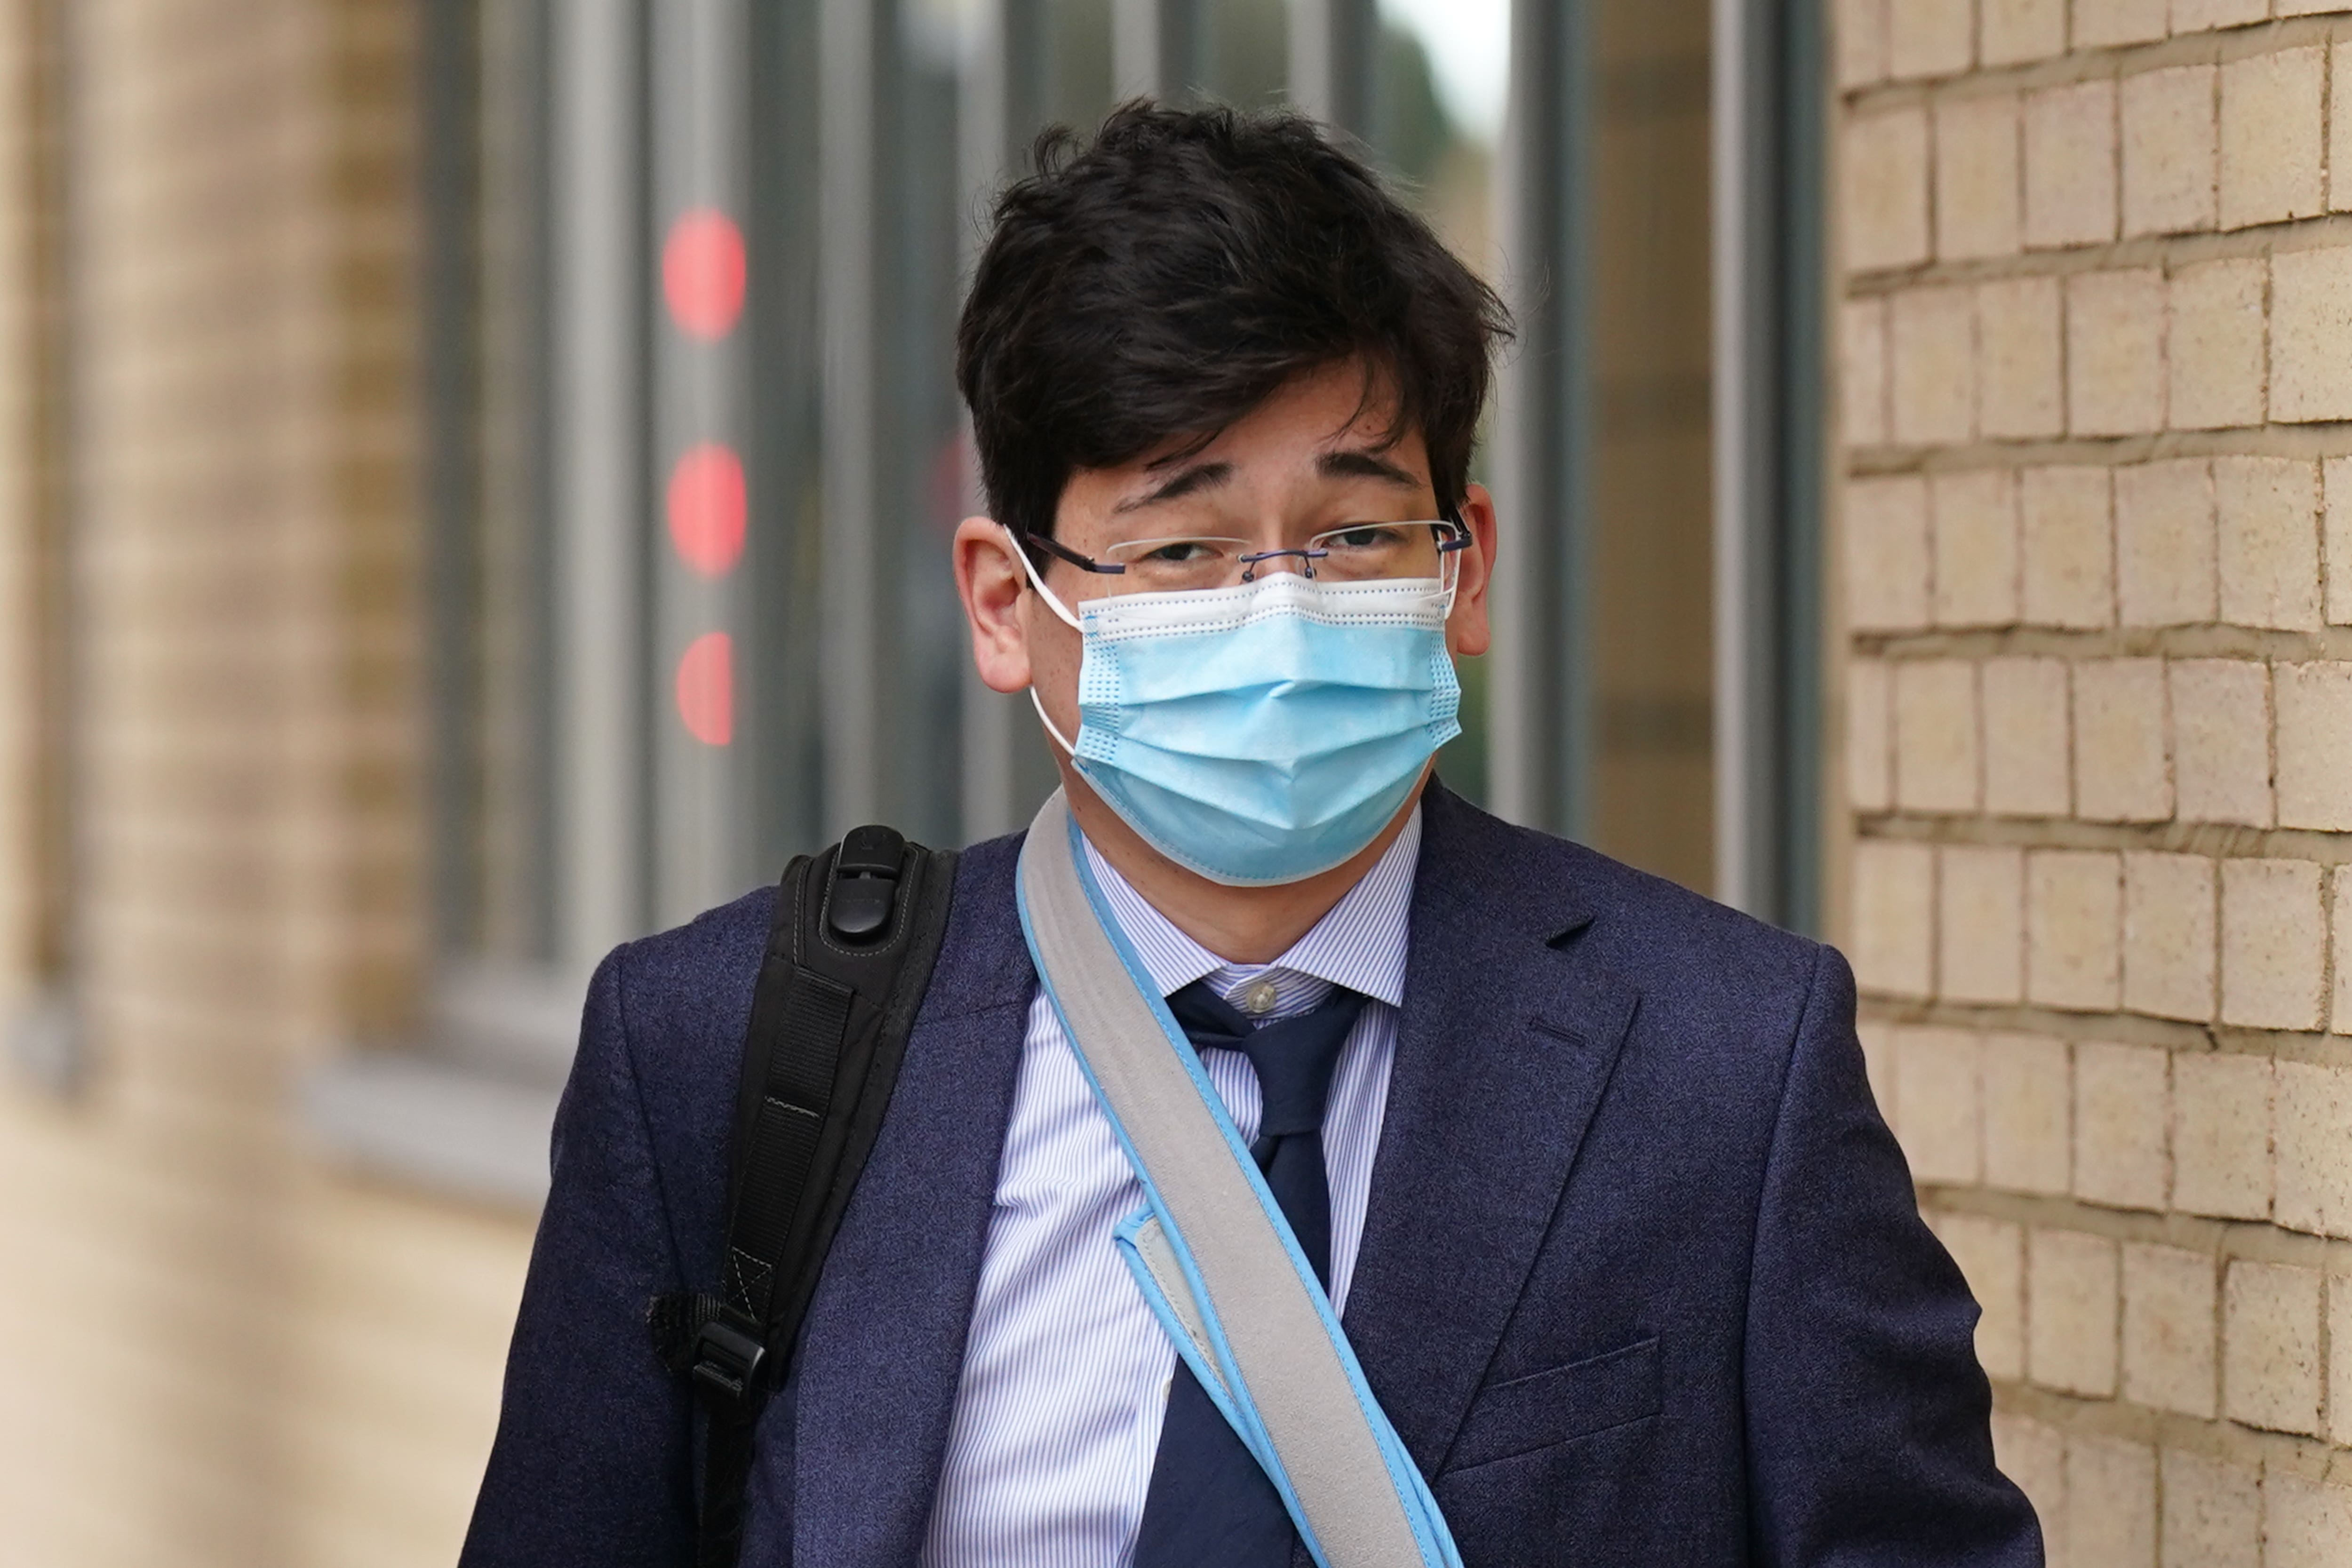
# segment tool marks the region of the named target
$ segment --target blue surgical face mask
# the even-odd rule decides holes
[[[1401,810],[1435,749],[1458,734],[1459,685],[1444,638],[1453,591],[1433,579],[1328,583],[1283,570],[1227,589],[1089,599],[1075,614],[1049,590],[1016,545],[1046,603],[1081,632],[1080,729],[1074,743],[1045,723],[1094,790],[1150,844],[1177,862],[1222,884],[1243,885],[1290,883],[1341,864],[1363,850]]]

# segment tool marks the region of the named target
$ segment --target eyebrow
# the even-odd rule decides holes
[[[1331,478],[1367,478],[1418,491],[1423,487],[1423,481],[1403,467],[1382,457],[1373,451],[1356,449],[1323,453],[1318,459],[1318,472],[1322,476]]]
[[[1178,499],[1226,483],[1233,476],[1233,464],[1218,461],[1188,465],[1150,491],[1120,501],[1113,508],[1114,513],[1123,514],[1153,505]]]

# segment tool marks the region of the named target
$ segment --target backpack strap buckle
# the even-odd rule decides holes
[[[715,1409],[736,1415],[747,1414],[756,1396],[758,1379],[768,1354],[761,1337],[719,1316],[702,1324],[695,1338],[691,1375],[697,1387]]]

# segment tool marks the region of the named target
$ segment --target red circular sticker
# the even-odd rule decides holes
[[[685,452],[675,465],[667,488],[667,517],[671,541],[680,559],[692,571],[714,579],[728,572],[740,559],[745,539],[747,511],[746,482],[740,459],[730,447],[719,443],[701,443]]]
[[[676,700],[682,723],[694,738],[709,746],[724,747],[731,743],[733,706],[731,638],[725,632],[704,632],[688,645],[678,663],[676,678]]]
[[[747,268],[745,246],[740,229],[730,216],[713,208],[698,208],[682,214],[673,225],[665,243],[662,266],[664,292],[672,318],[682,331],[707,341],[726,337],[739,319],[745,298]]]

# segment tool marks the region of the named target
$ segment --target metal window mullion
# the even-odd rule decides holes
[[[646,925],[646,802],[644,790],[644,550],[640,524],[644,486],[641,329],[645,302],[639,155],[643,121],[640,0],[561,0],[551,6],[552,234],[551,251],[553,455],[550,465],[557,594],[555,652],[551,664],[560,758],[555,785],[557,954],[563,964],[580,969]]]
[[[1046,0],[978,0],[959,107],[959,185],[963,193],[961,277],[967,287],[986,234],[990,201],[1005,182],[1021,171],[1028,141],[1045,118]],[[990,691],[966,662],[961,705],[962,769],[961,808],[962,837],[971,841],[1021,828],[1042,792],[1028,702]],[[967,464],[966,507],[974,514],[986,511],[975,461]],[[969,454],[969,411],[965,413]]]
[[[1380,25],[1374,0],[1293,0],[1289,20],[1289,99],[1307,114],[1361,136],[1369,135]]]
[[[1171,103],[1185,100],[1203,77],[1205,22],[1203,0],[1113,0],[1113,78],[1118,99],[1149,96]]]
[[[689,734],[671,696],[676,670],[695,639],[718,632],[740,640],[744,605],[740,570],[707,577],[688,569],[667,545],[658,501],[673,465],[688,448],[702,442],[723,443],[740,455],[747,445],[746,362],[741,325],[714,342],[691,340],[669,319],[649,278],[647,307],[656,313],[653,431],[654,505],[645,521],[652,542],[654,724],[655,916],[660,924],[678,923],[737,893],[750,877],[743,747],[710,744]],[[714,207],[740,225],[745,211],[746,0],[664,0],[652,10],[652,225],[656,246],[681,215],[698,208]],[[739,652],[734,667],[734,702],[740,709],[747,691]]]
[[[1500,815],[1570,836],[1583,831],[1588,812],[1591,706],[1585,607],[1591,395],[1586,347],[1587,270],[1581,230],[1588,210],[1586,22],[1580,6],[1521,5],[1513,7],[1511,74],[1499,186],[1506,287],[1517,314],[1521,337],[1502,374],[1494,428],[1502,544],[1491,598],[1495,625],[1489,792]]]
[[[1820,626],[1822,266],[1818,7],[1782,6],[1761,0],[1713,0],[1713,402],[1715,497],[1715,800],[1717,897],[1759,916],[1806,930],[1818,925],[1821,695]]]
[[[829,837],[861,822],[889,820],[884,772],[885,702],[891,696],[882,593],[890,549],[879,507],[878,453],[882,425],[878,287],[884,157],[878,122],[888,36],[882,8],[864,0],[822,0],[819,16],[820,96],[819,298],[824,333],[823,579],[819,672],[823,690],[824,794],[821,820]]]

